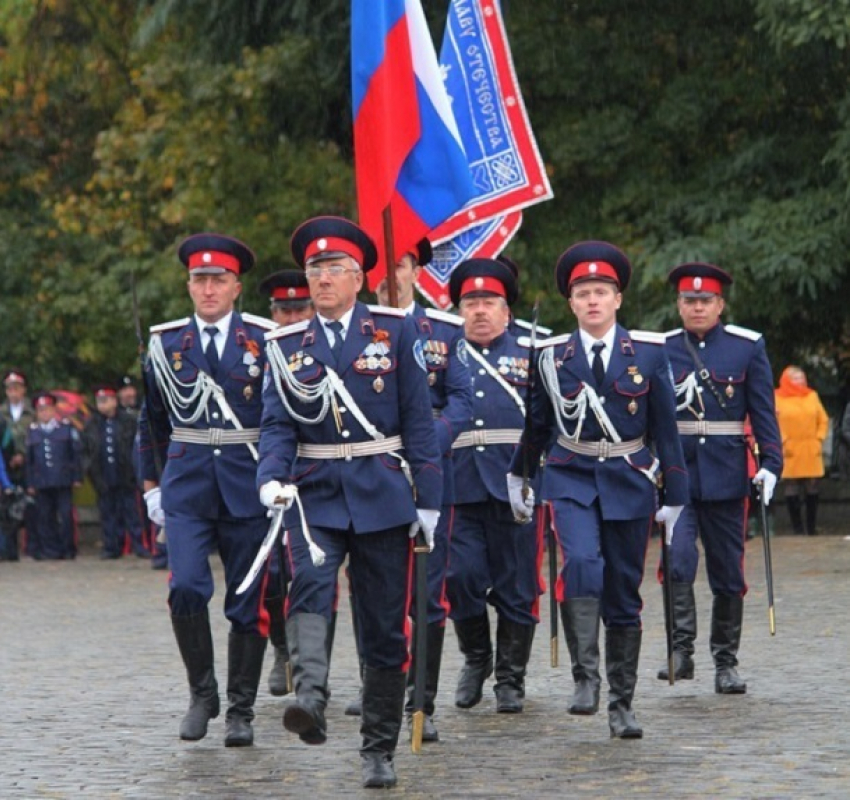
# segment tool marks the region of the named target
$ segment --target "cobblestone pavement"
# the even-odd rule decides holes
[[[850,659],[850,542],[837,535],[812,538],[784,536],[774,538],[777,634],[768,631],[761,539],[749,543],[747,566],[749,586],[740,668],[750,687],[746,696],[716,696],[707,639],[710,597],[703,575],[697,586],[700,625],[696,678],[671,687],[654,676],[665,655],[660,592],[652,577],[658,542],[653,540],[645,584],[644,644],[635,708],[646,735],[641,741],[610,740],[605,713],[583,719],[565,713],[571,687],[568,658],[561,633],[559,668],[549,666],[548,596],[540,602],[543,616],[528,672],[526,710],[522,715],[496,715],[489,682],[482,704],[468,712],[454,708],[452,698],[460,661],[453,632],[448,633],[437,720],[442,742],[424,745],[422,756],[411,755],[405,734],[396,759],[399,783],[393,795],[408,798],[624,798],[845,798],[850,796],[850,726],[841,722],[850,707],[850,686],[845,669]],[[324,747],[307,747],[281,728],[283,700],[269,696],[264,679],[256,707],[254,748],[223,748],[223,716],[212,722],[205,741],[181,743],[176,732],[187,702],[185,679],[171,631],[166,606],[166,573],[153,571],[141,560],[102,561],[86,551],[76,561],[0,563],[0,798],[194,798],[375,797],[376,791],[359,788],[358,720],[343,715],[344,705],[356,694],[355,661],[347,606],[341,610],[331,676],[332,697],[328,709],[329,740]],[[220,684],[226,683],[226,630],[219,593],[212,602]]]

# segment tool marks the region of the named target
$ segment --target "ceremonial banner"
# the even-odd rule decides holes
[[[417,242],[458,210],[473,196],[472,183],[460,138],[443,85],[435,51],[420,0],[352,0],[352,93],[357,193],[360,224],[377,243],[379,263],[368,275],[370,287],[374,288],[387,272],[382,212],[388,207],[391,211],[395,252],[393,260],[414,249]]]
[[[529,123],[514,69],[498,0],[452,0],[440,56],[440,64],[474,185],[475,196],[463,209],[431,231],[432,242],[438,244],[451,240],[451,244],[435,247],[435,263],[420,275],[419,287],[431,301],[444,309],[448,303],[447,292],[448,276],[455,265],[465,258],[497,255],[519,227],[519,217],[511,213],[552,197],[552,190]]]

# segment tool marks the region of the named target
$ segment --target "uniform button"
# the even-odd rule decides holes
[[[486,394],[482,391],[480,390],[476,392],[476,397],[480,398],[484,397],[484,394]]]
[[[342,437],[345,438],[349,438],[350,436],[350,431],[346,430],[343,430],[341,433]]]
[[[219,412],[213,412],[212,414],[212,418],[215,419],[219,419]]]
[[[477,446],[476,449],[479,452],[483,452],[485,451],[485,447],[483,446]]]
[[[114,448],[110,446],[111,447],[107,447],[107,452],[110,453],[114,452]]]
[[[484,375],[486,374],[486,370],[484,368],[480,368],[478,372],[479,375]]]
[[[606,400],[605,396],[599,396],[599,399],[600,403],[604,404],[606,401]]]
[[[702,386],[698,386],[697,388],[697,392],[701,394],[703,391],[704,390]]]
[[[704,419],[704,414],[705,413],[701,412],[697,415],[700,420]]]
[[[600,456],[599,458],[598,456],[598,461],[600,462],[604,462],[606,460],[605,457]]]
[[[705,444],[706,440],[705,437],[700,437],[698,441],[699,441],[699,444]]]
[[[478,419],[476,420],[475,421],[475,425],[480,427],[484,425],[484,421],[482,419]]]
[[[116,460],[112,457],[109,457],[108,459],[108,463],[113,464],[115,461]]]
[[[221,454],[222,451],[219,449],[217,448],[213,450],[213,454],[216,456],[222,455]]]
[[[701,348],[705,348],[705,343],[706,342],[702,341],[699,343],[699,347]]]
[[[339,413],[346,413],[347,411],[348,410],[344,407],[339,407],[338,409]]]
[[[347,462],[351,462],[352,460],[352,456],[348,455],[347,457],[346,455],[344,460]]]
[[[488,356],[490,352],[489,348],[483,348],[482,350],[482,354],[486,356],[487,354]]]

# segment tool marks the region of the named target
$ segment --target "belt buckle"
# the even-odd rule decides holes
[[[598,446],[599,458],[606,459],[610,457],[611,449],[611,443],[606,439],[598,441]]]
[[[344,443],[339,445],[339,451],[340,457],[348,461],[352,459],[353,454],[352,449],[352,443]]]
[[[218,446],[222,443],[222,439],[223,429],[219,428],[209,428],[209,444],[214,446]]]
[[[472,433],[473,445],[478,446],[482,446],[487,444],[486,437],[486,430],[473,430]]]

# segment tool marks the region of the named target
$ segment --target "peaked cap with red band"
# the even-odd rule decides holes
[[[284,269],[271,274],[261,281],[258,288],[260,293],[269,297],[275,303],[286,305],[291,304],[301,306],[305,305],[311,300],[307,278],[303,270],[297,269]]]
[[[25,374],[21,370],[15,369],[9,369],[4,375],[3,383],[6,385],[13,383],[19,383],[25,386],[27,385],[27,379]]]
[[[55,407],[57,402],[56,396],[49,392],[40,392],[35,395],[33,399],[33,404],[35,408],[43,407],[46,406]]]
[[[345,256],[355,259],[366,273],[377,264],[377,250],[371,238],[356,224],[345,218],[332,216],[322,216],[310,219],[301,224],[293,234],[290,242],[291,252],[296,263],[303,268],[320,261]]]
[[[200,233],[188,237],[179,245],[178,256],[180,260],[188,269],[190,274],[220,274],[230,271],[238,276],[250,271],[255,262],[254,253],[243,243],[235,238],[213,233]]]
[[[689,262],[675,267],[669,272],[668,279],[682,296],[693,298],[704,298],[714,295],[722,295],[724,286],[731,285],[733,281],[731,276],[725,271],[714,265],[700,262]]]
[[[510,268],[503,263],[494,259],[484,258],[474,258],[462,262],[452,271],[449,286],[450,297],[454,305],[459,306],[462,297],[496,295],[504,298],[511,307],[518,297],[518,283]]]
[[[630,280],[632,268],[630,262],[623,252],[613,245],[602,241],[585,241],[574,244],[559,257],[555,269],[555,276],[558,289],[563,296],[569,297],[571,286],[576,283],[591,280],[599,280],[614,283],[621,292],[625,290]]]
[[[117,393],[116,388],[110,384],[101,384],[96,386],[93,393],[96,399],[111,397],[116,397]]]

